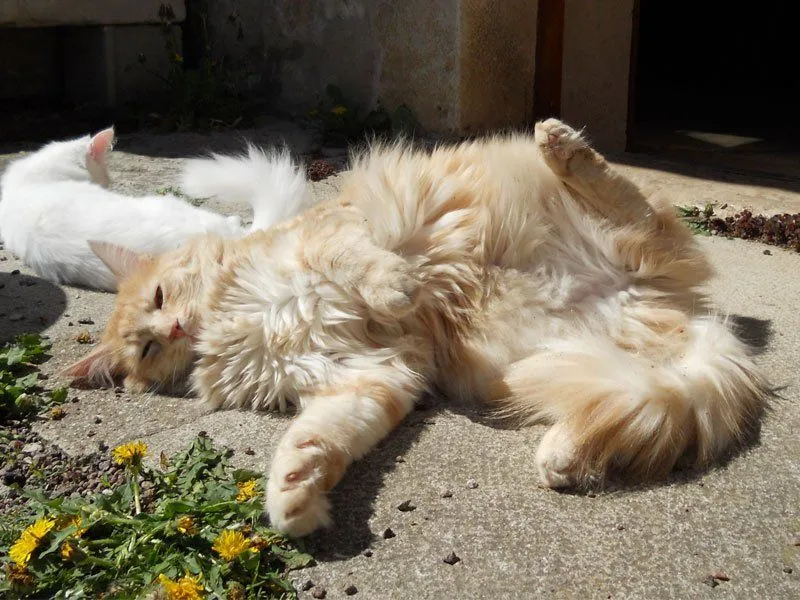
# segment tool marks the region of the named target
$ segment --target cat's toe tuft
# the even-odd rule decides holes
[[[288,489],[273,485],[271,479],[268,485],[266,506],[271,524],[280,531],[292,537],[303,537],[322,527],[326,527],[331,524],[330,509],[330,503],[326,495],[315,486],[303,485],[295,486]]]

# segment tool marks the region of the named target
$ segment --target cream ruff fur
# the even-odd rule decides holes
[[[277,449],[269,476],[266,505],[273,525],[292,535],[303,535],[331,522],[326,493],[338,483],[349,464],[364,455],[402,421],[422,393],[431,390],[448,397],[479,400],[522,423],[550,422],[535,459],[541,484],[552,487],[580,486],[616,475],[639,480],[664,476],[681,459],[703,467],[733,449],[756,425],[768,392],[744,345],[710,312],[699,288],[711,274],[709,264],[667,201],[644,197],[638,188],[619,174],[571,128],[553,119],[536,125],[535,135],[499,137],[423,153],[399,146],[377,148],[357,160],[340,197],[287,222],[240,240],[207,239],[161,257],[141,257],[120,249],[102,256],[122,278],[119,301],[101,348],[71,371],[89,379],[118,374],[140,387],[160,382],[169,374],[191,370],[192,384],[198,395],[215,408],[301,409]],[[172,352],[161,331],[177,318],[195,344]],[[144,343],[157,338],[164,354],[141,358]],[[152,306],[156,287],[163,289],[163,307]]]

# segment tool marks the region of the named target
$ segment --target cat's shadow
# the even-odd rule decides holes
[[[317,559],[328,562],[349,559],[369,549],[379,536],[369,528],[369,521],[374,511],[374,504],[385,479],[397,468],[398,462],[416,441],[423,428],[424,422],[445,410],[464,416],[476,423],[496,429],[517,429],[515,424],[480,406],[423,398],[413,413],[385,440],[363,459],[354,463],[338,486],[331,492],[332,512],[336,517],[335,527],[316,533],[305,541],[305,546]],[[603,489],[564,490],[559,493],[581,495],[596,493],[608,494],[634,493],[656,487],[696,484],[710,469],[679,469],[666,478],[652,483],[631,485],[621,481],[610,481]],[[750,346],[754,354],[761,354],[767,347],[772,335],[771,321],[731,314],[728,319],[738,338]],[[760,444],[760,425],[763,418],[759,417],[740,445],[718,461],[711,469],[725,469],[730,462]],[[772,390],[775,397],[778,390]]]
[[[65,310],[67,303],[66,295],[63,289],[48,281],[32,275],[23,274],[16,270],[12,272],[0,272],[0,344],[6,343],[23,334],[40,333],[55,323]]]
[[[342,480],[329,495],[336,524],[331,528],[319,531],[305,541],[305,547],[316,559],[328,562],[351,558],[367,550],[379,539],[379,535],[370,529],[369,522],[374,513],[374,505],[385,480],[395,469],[422,432],[426,421],[434,417],[445,408],[441,402],[425,397],[419,401],[415,409],[396,430],[362,459],[356,462],[350,467]]]

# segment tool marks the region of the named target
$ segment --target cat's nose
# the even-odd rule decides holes
[[[172,326],[170,333],[168,337],[169,341],[173,341],[181,338],[186,336],[186,332],[183,329],[178,319],[176,319]]]

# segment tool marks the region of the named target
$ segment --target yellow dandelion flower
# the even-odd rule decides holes
[[[187,573],[184,577],[174,581],[162,574],[159,575],[158,579],[167,594],[168,600],[199,600],[204,597],[203,590],[203,586],[199,584],[200,579],[200,575],[194,578]]]
[[[212,547],[224,560],[231,561],[250,548],[250,544],[240,531],[224,530],[216,539]]]
[[[22,568],[27,567],[33,553],[38,546],[39,540],[24,532],[19,539],[13,544],[9,550],[9,557],[17,566]]]
[[[27,587],[33,584],[33,576],[27,568],[27,567],[14,564],[6,564],[6,573],[8,581],[15,586]]]
[[[68,561],[72,559],[76,552],[76,547],[71,541],[67,540],[62,545],[60,551],[60,556],[64,561]]]
[[[36,521],[25,529],[17,540],[12,546],[9,551],[9,556],[14,563],[21,567],[26,567],[30,560],[33,553],[39,545],[39,543],[55,525],[55,520],[50,518],[43,518]]]
[[[338,105],[331,108],[330,112],[335,115],[340,116],[344,115],[348,111],[346,107],[341,105]]]
[[[55,525],[55,519],[49,518],[43,518],[37,520],[31,525],[27,527],[23,534],[28,534],[34,537],[38,541],[45,537],[50,530],[52,530]]]
[[[147,454],[148,449],[147,445],[140,441],[136,441],[121,445],[113,449],[113,457],[116,463],[120,465],[133,466],[138,466],[141,462],[142,458]]]
[[[78,515],[62,515],[57,518],[55,525],[57,530],[62,530],[73,525],[76,529],[74,535],[79,538],[85,532],[87,528],[81,528],[82,521],[82,517]]]
[[[236,484],[239,491],[235,499],[239,502],[244,502],[253,498],[258,497],[260,493],[257,488],[257,481],[252,479],[247,481],[238,483]]]
[[[176,528],[181,534],[188,535],[193,535],[197,533],[197,529],[194,521],[192,517],[188,516],[183,516],[178,519],[176,526]]]

